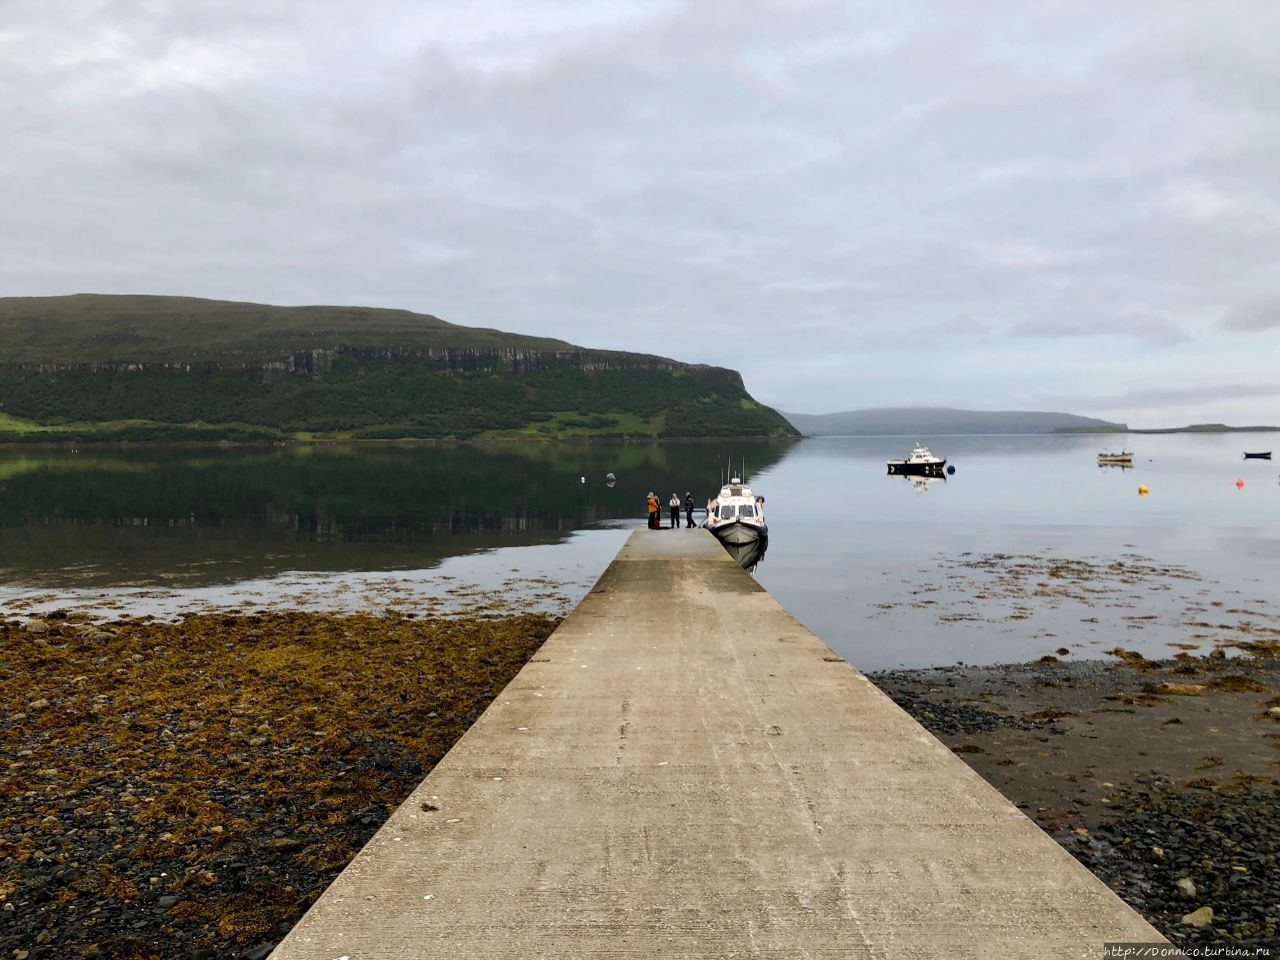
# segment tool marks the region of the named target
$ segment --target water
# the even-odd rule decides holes
[[[861,668],[1023,660],[1066,648],[1069,657],[1096,656],[1116,646],[1169,656],[1180,642],[1203,650],[1242,634],[1274,630],[1280,577],[1280,470],[1269,461],[1241,461],[1241,450],[1280,447],[1277,434],[814,439],[796,443],[626,444],[39,450],[0,449],[0,613],[21,614],[71,605],[107,614],[172,614],[209,607],[248,610],[294,605],[325,609],[566,609],[586,591],[633,527],[642,527],[645,495],[692,492],[699,504],[715,491],[726,459],[745,460],[752,486],[766,496],[773,541],[755,576],[795,615]],[[955,475],[920,490],[907,479],[885,476],[884,460],[906,454],[917,439],[956,466]],[[1136,451],[1133,470],[1096,467],[1095,455],[1121,438]]]
[[[1279,434],[1089,436],[1014,436],[816,439],[803,442],[755,479],[755,487],[767,494],[772,543],[757,576],[780,602],[861,669],[1023,660],[1067,649],[1070,657],[1097,656],[1117,646],[1165,657],[1179,651],[1170,643],[1195,643],[1203,653],[1223,638],[1237,637],[1240,622],[1274,626],[1280,590],[1280,482],[1270,461],[1241,461],[1243,449],[1271,449]],[[921,491],[906,478],[885,476],[883,460],[906,455],[917,438],[956,467],[956,474]],[[1134,468],[1097,467],[1095,454],[1123,440],[1135,451]]]

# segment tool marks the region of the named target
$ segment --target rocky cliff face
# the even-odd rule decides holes
[[[733,388],[746,389],[738,371],[706,365],[690,365],[660,357],[618,352],[580,350],[546,351],[510,348],[354,348],[338,347],[296,351],[283,358],[265,358],[257,355],[227,356],[214,360],[134,362],[122,361],[75,363],[54,363],[0,364],[0,368],[20,373],[54,374],[59,373],[94,373],[113,374],[168,370],[209,375],[221,373],[246,374],[252,379],[268,381],[295,374],[327,374],[339,358],[350,358],[358,363],[424,359],[431,361],[440,371],[525,373],[560,368],[578,369],[589,372],[632,370],[696,371],[703,376],[709,375]]]

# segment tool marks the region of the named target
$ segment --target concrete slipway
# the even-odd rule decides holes
[[[703,531],[636,531],[589,595],[318,901],[272,956],[278,960],[638,957],[909,958],[1101,958],[1104,941],[1164,942],[1154,930],[1005,799],[783,609]]]

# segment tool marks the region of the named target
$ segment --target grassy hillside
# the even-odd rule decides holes
[[[560,341],[459,326],[405,311],[334,307],[280,307],[179,298],[81,296],[0,299],[0,440],[171,440],[321,438],[357,439],[600,436],[623,437],[784,436],[795,432],[776,412],[753,401],[736,372],[639,354],[588,350]]]
[[[78,294],[73,296],[0,298],[0,340],[4,364],[137,363],[283,359],[296,353],[320,350],[364,349],[421,350],[432,348],[567,351],[579,349],[562,341],[454,325],[432,316],[401,310],[324,306],[289,307],[178,297]]]

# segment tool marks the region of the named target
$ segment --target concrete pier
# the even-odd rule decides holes
[[[726,958],[1101,959],[1104,941],[1164,943],[1154,930],[1004,798],[783,609],[703,531],[636,531],[592,591],[276,949],[275,960],[385,960],[620,957]]]

